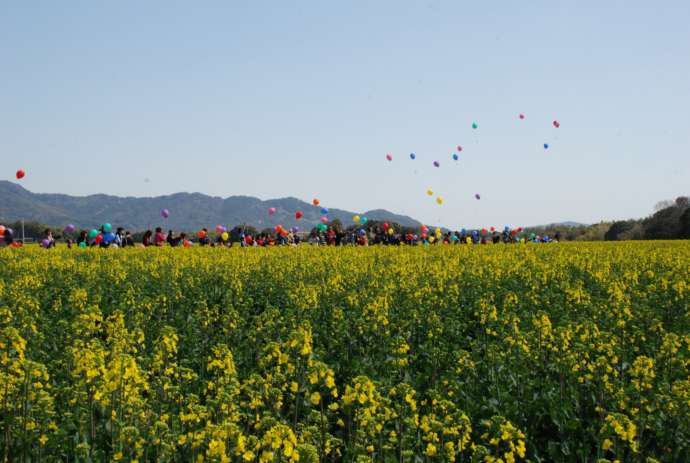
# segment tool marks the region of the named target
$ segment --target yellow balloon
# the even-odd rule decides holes
[[[221,236],[221,237],[223,241],[227,241],[229,238],[229,234],[226,232],[224,232]]]
[[[436,198],[436,200],[437,204],[442,205],[443,203],[443,198],[439,196],[439,197]]]
[[[427,195],[429,196],[433,196],[434,192],[433,194],[433,190],[429,189],[427,191]]]
[[[432,243],[436,240],[435,239],[432,235],[432,237],[429,237],[428,239],[430,243]]]
[[[438,226],[435,230],[435,234],[437,235],[441,235],[442,233],[442,231]]]
[[[394,229],[393,228],[389,228],[388,230],[388,234],[391,235],[395,234],[394,233]]]
[[[354,223],[359,223],[360,221],[360,216],[358,215],[354,215],[352,219]]]

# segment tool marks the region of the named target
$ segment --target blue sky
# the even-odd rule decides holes
[[[31,191],[146,196],[191,190],[222,197],[243,194],[264,198],[294,196],[307,200],[318,196],[325,205],[359,211],[381,207],[426,221],[450,226],[527,225],[565,220],[588,221],[646,216],[657,201],[690,193],[690,1],[401,2],[385,1],[121,2],[4,2],[0,7],[0,178],[12,179],[17,168],[28,170],[22,184]],[[424,193],[429,187],[445,199],[441,207]],[[457,163],[450,158],[458,143],[464,148]],[[553,119],[561,121],[560,130],[550,126]]]

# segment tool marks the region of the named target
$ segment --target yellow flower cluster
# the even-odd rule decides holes
[[[522,461],[690,461],[690,242],[566,243],[551,246],[282,248],[81,250],[25,248],[0,250],[0,461],[161,461],[276,463],[460,461],[507,463]]]

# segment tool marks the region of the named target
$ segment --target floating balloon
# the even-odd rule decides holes
[[[360,229],[358,233],[362,236],[366,235],[366,231],[364,229]]]
[[[393,158],[391,154],[390,153],[386,155],[386,159],[389,161],[392,161]]]
[[[44,248],[48,248],[50,245],[50,241],[48,239],[44,239],[43,241],[42,239],[41,246]]]
[[[548,149],[549,148],[549,144],[548,143],[544,143],[543,146],[544,149]]]
[[[74,232],[75,231],[75,227],[73,224],[69,224],[67,225],[66,225],[63,231],[66,233],[70,234]]]
[[[493,233],[495,231],[495,227],[491,226],[493,227],[490,227],[490,231]]]
[[[452,156],[453,160],[458,161],[459,159],[459,158],[458,154],[454,153]]]
[[[388,228],[387,232],[388,232],[389,235],[393,235],[394,233],[394,229],[392,228]]]
[[[384,230],[388,230],[390,227],[390,226],[386,221],[383,225]]]
[[[472,125],[472,129],[476,129],[478,128],[478,124],[475,122],[473,122]]]
[[[79,243],[78,247],[83,249],[87,247],[87,243],[84,241],[83,241]]]
[[[481,198],[479,194],[475,194],[475,199],[480,200]]]
[[[320,200],[316,198],[315,197],[312,201],[312,203],[314,206],[318,206],[320,204]]]
[[[433,196],[434,192],[432,191],[434,190],[428,189],[426,193],[429,196]]]
[[[553,122],[553,126],[556,128],[559,128],[560,126],[560,122],[558,120],[554,120]]]
[[[161,211],[161,215],[162,217],[167,219],[168,218],[170,213],[169,213],[168,209],[162,209]]]
[[[521,113],[520,112],[519,117],[522,121],[523,120],[525,119],[525,115]]]
[[[368,222],[368,218],[364,216],[363,215],[360,219],[360,224],[362,225],[366,225]]]
[[[435,230],[435,235],[440,236],[442,233],[442,231],[440,227],[437,227]]]
[[[192,247],[192,242],[189,240],[184,240],[183,242],[183,246],[184,248],[188,248]]]
[[[215,228],[217,234],[221,234],[227,231],[226,227],[225,227],[222,225],[217,225]]]
[[[428,227],[426,225],[422,225],[421,227],[421,231],[423,232],[427,232],[428,231]]]
[[[463,150],[463,147],[460,145],[457,146],[457,151],[460,152],[464,151]]]
[[[352,219],[354,223],[359,223],[360,221],[360,216],[358,215],[354,215]]]
[[[19,180],[24,178],[25,176],[26,175],[24,170],[21,169],[16,172],[16,178]]]
[[[295,214],[295,218],[298,220],[302,218],[303,217],[303,213],[301,211],[297,211]]]
[[[430,243],[434,243],[435,239],[433,236],[428,238],[429,242]]]
[[[227,231],[221,234],[221,237],[223,241],[228,241],[229,237],[229,235]]]
[[[115,235],[111,232],[109,232],[104,235],[103,236],[103,240],[106,244],[110,244],[111,243],[115,240]]]
[[[458,241],[458,236],[456,234],[452,234],[454,235],[451,235],[451,241]]]
[[[439,196],[439,197],[436,198],[436,201],[438,205],[442,205],[443,203],[443,198]]]
[[[103,240],[103,236],[102,234],[98,234],[95,238],[95,240],[96,244],[100,244]]]
[[[201,230],[197,232],[197,237],[200,239],[204,239],[206,236],[206,232],[203,230]]]
[[[276,212],[276,208],[274,207],[270,207],[269,209],[268,207],[268,212],[269,216],[273,216]]]
[[[320,211],[321,215],[328,215],[329,211],[327,208],[323,207]]]
[[[323,223],[321,223],[317,225],[317,228],[318,230],[323,232],[327,230],[327,225]]]
[[[439,166],[440,168],[440,163],[438,161],[434,161],[433,164],[434,166],[438,168]]]
[[[415,153],[412,153],[409,155],[411,160],[415,160],[416,158],[416,157]]]
[[[297,226],[293,226],[291,230],[294,234],[295,233],[299,232],[300,228]]]
[[[322,224],[327,224],[329,220],[328,221],[328,217],[322,216],[320,220]]]
[[[481,234],[484,235],[487,233],[487,229],[486,228],[482,228],[481,230]]]
[[[7,229],[2,225],[0,225],[0,237],[4,236],[5,230]]]
[[[112,229],[112,225],[109,223],[105,223],[102,228],[104,233],[110,233]]]
[[[98,236],[99,236],[99,233],[97,229],[93,229],[89,231],[88,235],[89,239],[93,240],[94,239]]]

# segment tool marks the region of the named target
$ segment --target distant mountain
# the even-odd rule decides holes
[[[543,225],[539,225],[528,227],[527,228],[533,229],[540,228],[544,228],[544,229],[548,228],[567,227],[571,227],[571,228],[583,226],[588,226],[588,224],[581,223],[572,221],[565,221],[563,222],[554,223]]]
[[[313,227],[321,217],[320,208],[301,200],[291,197],[264,201],[254,197],[244,196],[233,196],[226,198],[214,197],[198,193],[178,193],[171,195],[147,198],[121,197],[100,194],[78,197],[61,194],[45,194],[33,193],[12,182],[0,181],[0,223],[6,223],[21,219],[36,221],[56,227],[71,223],[80,228],[90,228],[106,222],[133,230],[142,230],[158,226],[181,230],[192,230],[202,227],[212,228],[217,224],[232,226],[240,224],[251,225],[261,229],[280,224],[286,227],[299,226],[304,230]],[[400,215],[381,209],[356,213],[374,220],[385,220],[405,226],[418,227],[421,223],[407,216]],[[329,220],[339,219],[345,226],[351,224],[354,212],[329,207]],[[160,211],[165,208],[171,212],[168,220],[161,218]],[[302,211],[304,215],[301,220],[295,220],[295,211]],[[270,207],[276,207],[276,213],[270,218],[267,212]]]

